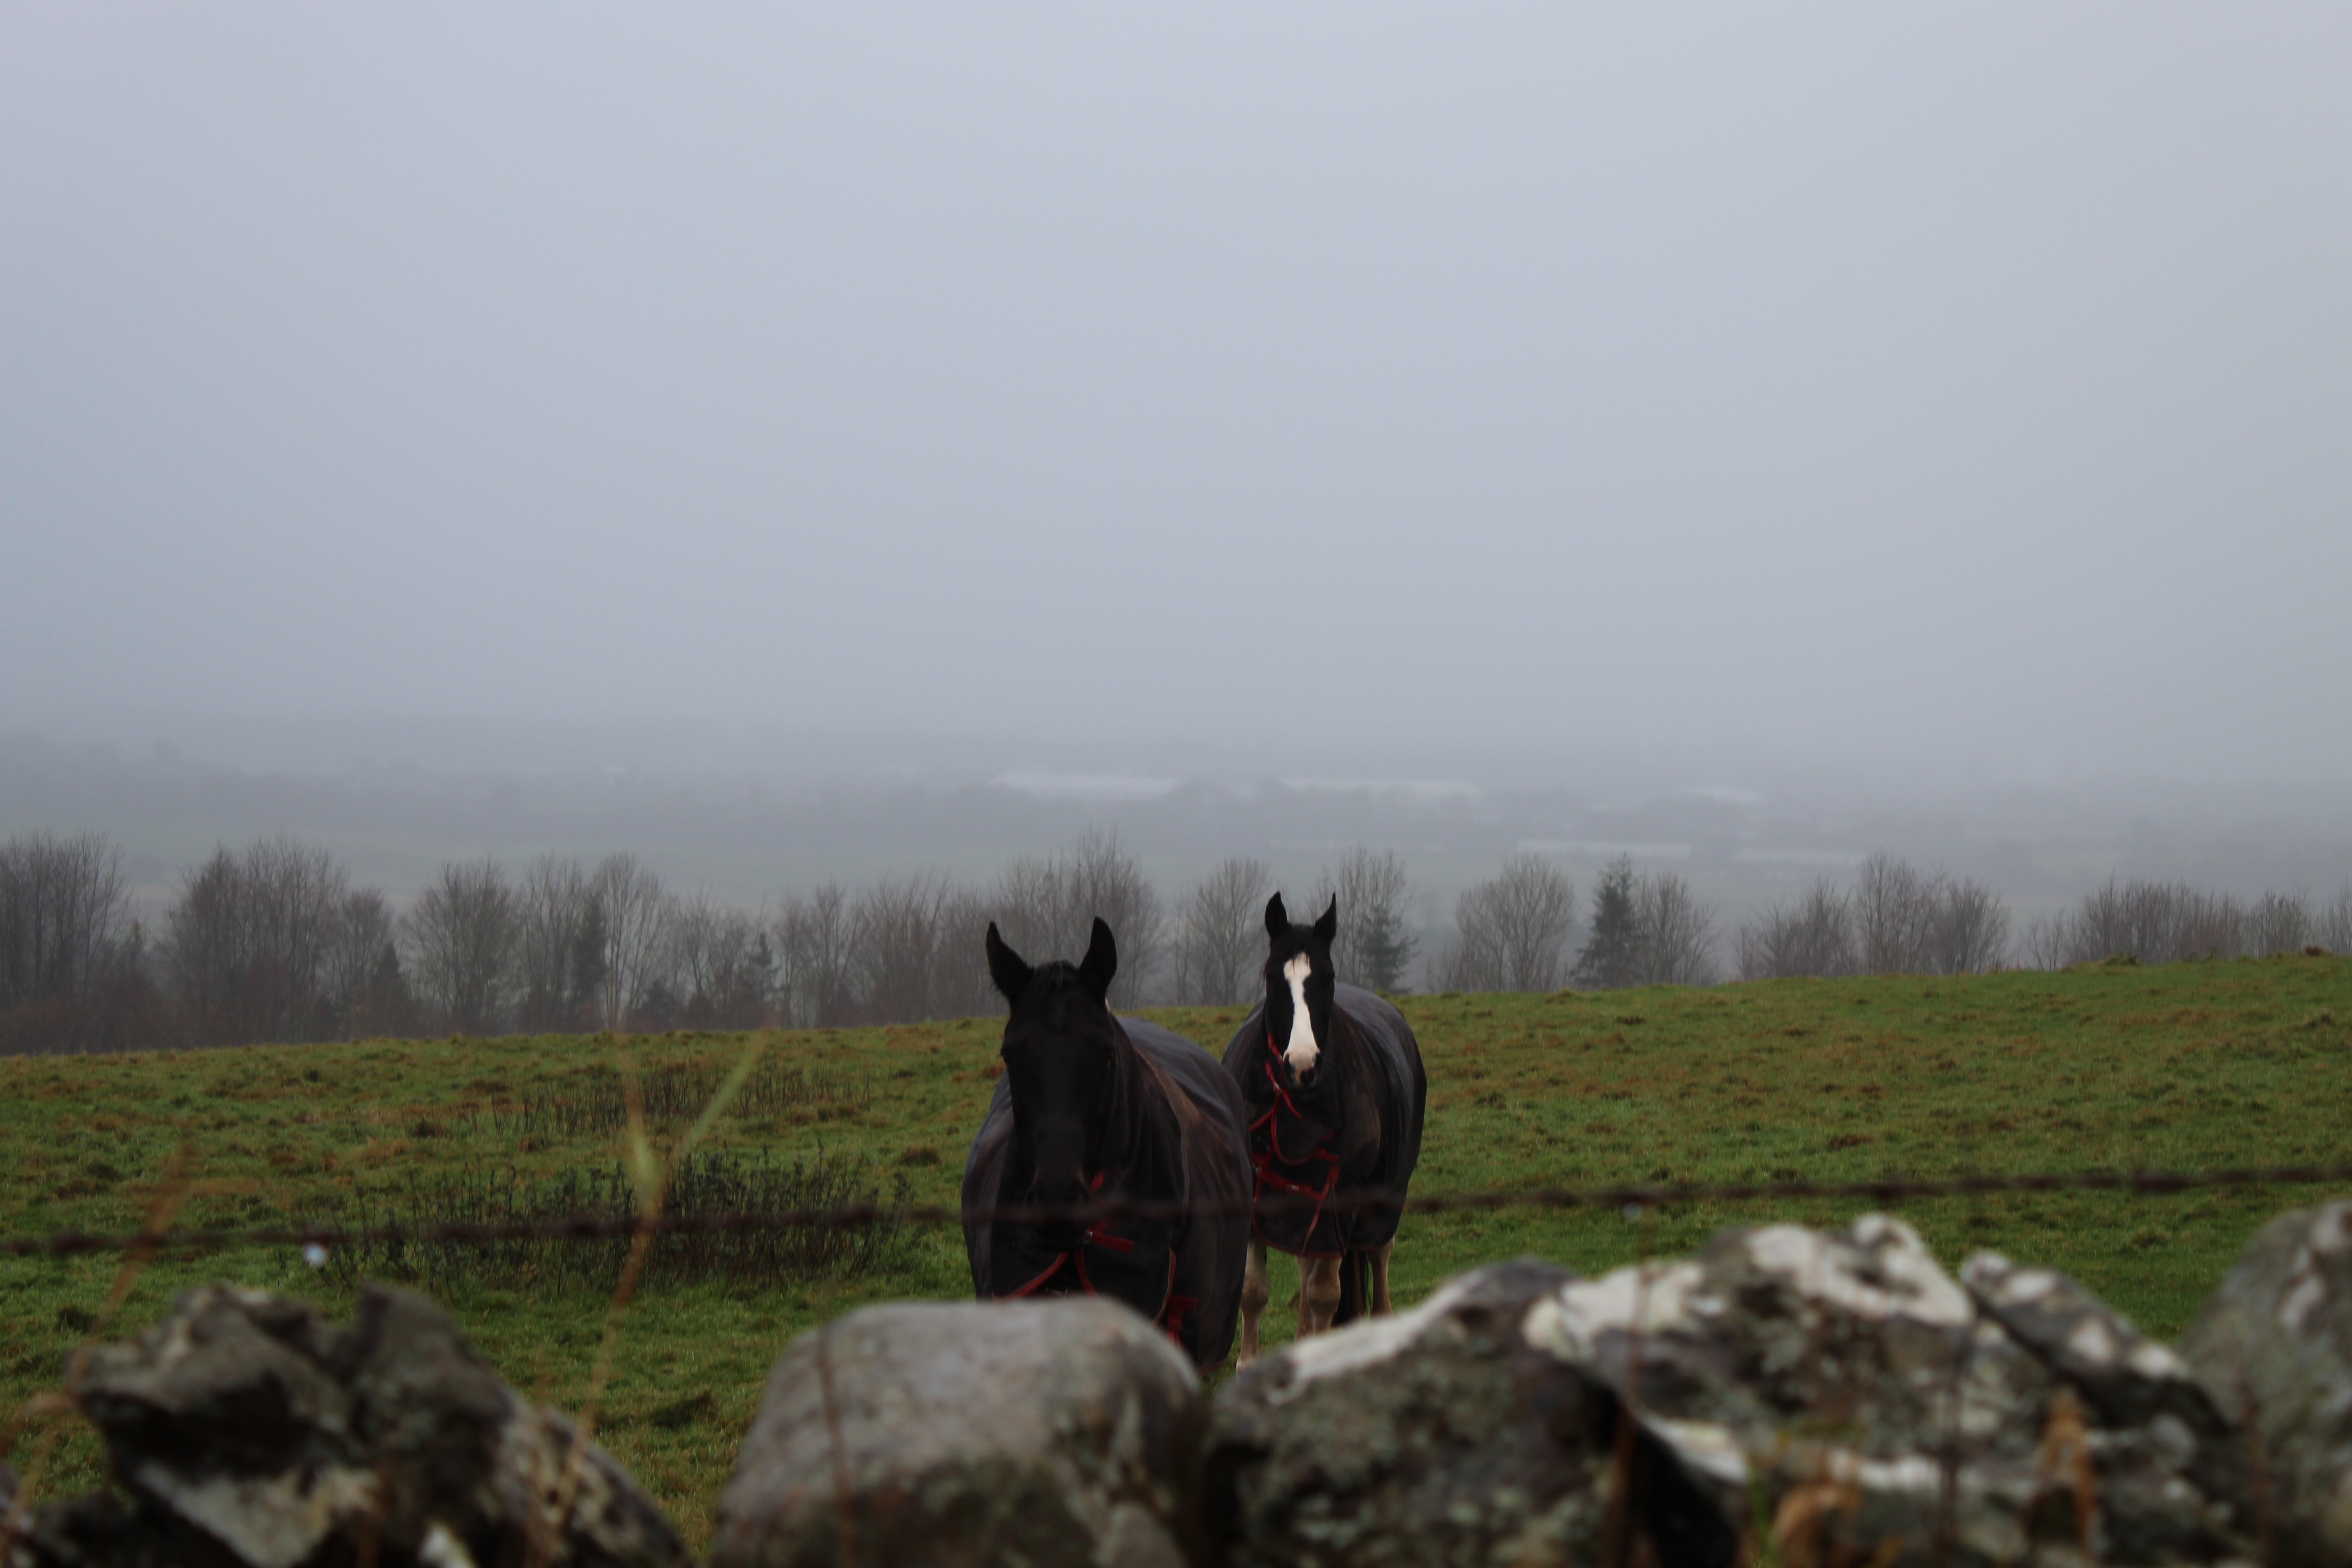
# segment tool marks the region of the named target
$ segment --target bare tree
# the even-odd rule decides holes
[[[260,841],[237,857],[224,847],[185,879],[168,918],[171,977],[192,1034],[201,1045],[326,1038],[335,1029],[335,1010],[323,990],[326,952],[349,889],[343,868],[325,851],[281,837]]]
[[[2184,884],[2112,879],[2085,896],[2076,908],[2050,921],[2034,934],[2034,961],[2044,967],[2059,967],[2123,955],[2151,964],[2237,954],[2245,949],[2246,913],[2230,896],[2207,893]]]
[[[1997,968],[2008,961],[2011,918],[2006,903],[1990,888],[1971,879],[1955,879],[1939,875],[1937,880],[1937,901],[1934,915],[1928,955],[1931,972],[1945,974],[1979,973]]]
[[[1265,947],[1263,910],[1271,889],[1271,870],[1265,862],[1250,858],[1227,858],[1187,894],[1177,910],[1171,998],[1178,1003],[1224,1005],[1248,1001],[1256,992]]]
[[[1574,922],[1573,883],[1556,865],[1536,855],[1507,857],[1498,876],[1464,891],[1456,904],[1457,939],[1441,971],[1443,988],[1453,990],[1500,990],[1546,993],[1559,988],[1567,975],[1569,943]]]
[[[1640,984],[1703,985],[1714,984],[1714,908],[1699,902],[1689,884],[1679,875],[1657,872],[1638,879],[1636,899]]]
[[[985,929],[991,917],[986,895],[969,889],[950,886],[942,894],[938,907],[930,992],[931,1016],[947,1018],[978,1016],[1002,1012],[1003,1005],[988,973],[984,948]]]
[[[2005,903],[1990,889],[1972,879],[1956,879],[1944,870],[1924,871],[1880,851],[1864,860],[1850,903],[1853,963],[1860,972],[1871,973],[1956,973],[1982,972],[2006,960],[2011,920]]]
[[[517,899],[501,866],[492,858],[475,862],[445,865],[401,921],[413,985],[438,1025],[460,1035],[480,1036],[497,1033],[505,1023],[516,970],[513,963],[520,925]]]
[[[2244,951],[2251,956],[2267,956],[2281,952],[2298,952],[2310,942],[2314,922],[2306,898],[2273,892],[2263,895],[2244,913]]]
[[[1120,962],[1109,999],[1114,1007],[1132,1007],[1150,994],[1163,949],[1164,915],[1158,897],[1133,858],[1120,849],[1116,835],[1088,829],[1064,853],[1049,857],[1024,857],[1006,868],[987,891],[986,905],[1008,942],[1033,963],[1060,958],[1074,962],[1087,951],[1095,917],[1104,919],[1113,929]]]
[[[1334,965],[1339,979],[1378,991],[1395,992],[1402,990],[1416,944],[1408,920],[1413,892],[1403,860],[1395,852],[1358,846],[1349,850],[1321,875],[1309,904],[1318,912],[1336,897],[1339,910],[1339,932],[1333,946]]]
[[[2315,914],[2312,935],[2314,941],[2338,956],[2352,955],[2352,882],[2347,882],[2334,900]]]
[[[2083,963],[2122,954],[2143,963],[2166,963],[2191,958],[2235,955],[2242,942],[2242,912],[2231,898],[2206,894],[2184,883],[2111,880],[2086,896],[2072,916],[2068,963]]]
[[[943,879],[929,873],[900,879],[884,879],[859,894],[852,906],[850,921],[853,961],[864,1016],[874,1023],[902,1023],[934,1016],[932,991],[944,910],[950,890]]]
[[[1928,971],[1936,933],[1937,890],[1934,879],[1881,851],[1869,855],[1860,868],[1852,905],[1860,971],[1870,974],[1923,973]]]
[[[115,968],[132,925],[117,847],[100,835],[60,836],[37,831],[0,844],[0,1008],[42,998],[74,998],[87,995]]]
[[[334,1037],[344,1039],[412,1033],[423,1026],[398,952],[398,923],[383,892],[371,889],[351,890],[338,910],[324,954],[321,988],[335,1018]]]
[[[2177,888],[2180,911],[2177,946],[2172,960],[2230,957],[2243,953],[2247,947],[2246,916],[2243,908],[2229,894],[2210,894],[2181,885]]]
[[[1853,973],[1858,963],[1849,897],[1823,878],[1792,903],[1776,903],[1741,929],[1737,942],[1739,970],[1742,979],[1840,976]]]
[[[682,1021],[694,1027],[743,1029],[760,1026],[770,1015],[776,982],[775,952],[764,924],[741,910],[716,902],[707,894],[699,893],[679,903],[670,934],[672,986],[683,999]]]
[[[836,1027],[855,1020],[857,1001],[852,970],[852,925],[846,892],[837,884],[827,883],[807,897],[786,900],[772,920],[780,963],[779,1005],[783,1019],[791,1027]]]
[[[998,926],[1005,942],[1034,963],[1054,955],[1067,956],[1067,890],[1057,857],[1023,855],[1005,866],[992,881],[987,891],[991,918]]]
[[[2079,961],[2074,957],[2079,942],[2074,914],[2067,910],[2053,914],[2037,917],[2029,924],[2020,948],[2021,962],[2030,969],[2055,972]]]
[[[364,992],[375,974],[383,943],[397,941],[396,920],[383,893],[372,888],[350,891],[339,908],[326,947],[322,967],[322,988],[328,996],[346,1007],[350,999]]]
[[[558,1031],[580,1027],[595,1009],[601,989],[603,935],[596,911],[593,879],[577,858],[546,854],[526,866],[516,894],[517,936],[514,957],[517,1022],[526,1031]]]
[[[601,970],[597,1000],[601,1026],[610,1030],[625,1029],[664,977],[660,970],[673,904],[657,876],[628,853],[606,856],[592,876],[593,920],[601,929]]]
[[[145,971],[143,933],[131,915],[116,847],[99,835],[62,836],[36,832],[0,844],[0,1053],[115,1050],[167,1044],[168,1016],[162,997]]]

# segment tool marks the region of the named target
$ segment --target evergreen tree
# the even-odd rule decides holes
[[[1641,941],[1636,878],[1629,857],[1621,857],[1604,868],[1594,888],[1589,936],[1579,953],[1574,977],[1577,984],[1588,989],[1622,988],[1637,983],[1640,972]]]
[[[1357,973],[1352,982],[1371,990],[1393,994],[1402,992],[1416,942],[1405,926],[1402,911],[1392,905],[1375,905],[1362,915],[1355,937]]]

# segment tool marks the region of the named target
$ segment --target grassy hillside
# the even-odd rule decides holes
[[[1407,999],[1433,1084],[1420,1191],[1559,1184],[1679,1182],[2352,1160],[2352,962],[2284,959],[1946,980],[1895,978],[1550,996],[1453,995]],[[114,1058],[0,1059],[0,1232],[130,1227],[175,1180],[186,1194],[181,1226],[267,1226],[327,1215],[452,1214],[498,1193],[549,1200],[559,1179],[619,1181],[617,1049],[610,1039],[406,1040]],[[968,1021],[894,1028],[639,1039],[625,1047],[652,1096],[656,1145],[673,1146],[704,1087],[754,1048],[762,1063],[750,1101],[713,1127],[710,1148],[769,1156],[763,1170],[928,1201],[953,1201],[964,1147],[992,1085],[998,1025]],[[774,1352],[793,1333],[864,1300],[967,1292],[959,1237],[916,1232],[843,1271],[777,1288],[719,1279],[653,1280],[620,1336],[603,1435],[698,1543]],[[2091,1194],[1933,1201],[1905,1209],[1949,1263],[1985,1246],[2071,1270],[2158,1334],[2176,1334],[2262,1218],[2323,1195],[2305,1190],[2147,1196]],[[1516,1213],[1409,1218],[1395,1263],[1402,1302],[1472,1263],[1533,1251],[1589,1272],[1686,1248],[1722,1225],[1771,1217],[1839,1223],[1862,1205],[1808,1202],[1766,1210],[1709,1205],[1655,1215]],[[596,1261],[559,1280],[537,1256],[426,1277],[516,1386],[571,1409],[582,1404],[604,1322]],[[9,1411],[54,1383],[61,1356],[93,1330],[120,1276],[118,1258],[0,1262],[0,1395]],[[342,1258],[319,1272],[280,1248],[160,1260],[132,1282],[118,1323],[135,1328],[187,1283],[226,1278],[349,1307]],[[67,1431],[44,1489],[93,1484],[95,1443]],[[1219,1050],[1241,1011],[1172,1009],[1156,1017]]]

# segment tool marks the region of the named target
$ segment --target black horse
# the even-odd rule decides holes
[[[1120,1300],[1157,1323],[1203,1369],[1223,1363],[1232,1345],[1247,1245],[1252,1173],[1244,1142],[1242,1098],[1216,1060],[1198,1045],[1140,1019],[1115,1017],[1105,1000],[1118,966],[1113,933],[1098,918],[1084,962],[1026,964],[989,925],[986,949],[992,977],[1012,1006],[1001,1050],[1005,1068],[968,1159],[962,1191],[966,1211],[1009,1205],[1082,1205],[1094,1199],[1176,1200],[1216,1211],[1189,1217],[1117,1217],[1089,1226],[1069,1222],[966,1224],[965,1237],[976,1295],[984,1300],[1082,1292]]]
[[[1350,1201],[1367,1194],[1403,1196],[1417,1162],[1425,1110],[1426,1080],[1415,1037],[1398,1009],[1370,991],[1338,984],[1329,952],[1338,926],[1336,899],[1311,928],[1292,925],[1277,892],[1267,904],[1266,1001],[1245,1019],[1224,1050],[1223,1064],[1246,1101],[1256,1206],[1243,1297],[1242,1365],[1258,1354],[1260,1316],[1270,1296],[1265,1255],[1268,1246],[1298,1256],[1300,1271],[1298,1334],[1303,1338],[1359,1316],[1366,1310],[1365,1266],[1371,1268],[1370,1311],[1390,1313],[1389,1267],[1400,1215],[1394,1207],[1354,1206]]]

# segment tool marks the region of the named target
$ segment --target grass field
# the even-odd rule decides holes
[[[1417,1189],[1810,1178],[2352,1160],[2352,961],[2294,958],[1953,979],[1890,978],[1545,996],[1448,995],[1404,1000],[1431,1071],[1431,1109]],[[0,1059],[0,1233],[131,1227],[170,1183],[186,1190],[180,1226],[263,1226],[395,1203],[413,1191],[540,1190],[565,1173],[615,1171],[625,1137],[613,1123],[619,1050],[610,1039],[401,1040],[126,1057]],[[992,1086],[997,1023],[967,1021],[877,1029],[646,1038],[626,1042],[632,1066],[677,1095],[759,1050],[769,1093],[713,1126],[710,1148],[769,1153],[919,1201],[953,1201],[964,1148]],[[914,1232],[866,1269],[780,1286],[654,1279],[620,1334],[601,1434],[699,1546],[773,1354],[792,1334],[863,1300],[967,1293],[959,1236]],[[2145,1196],[2103,1194],[1928,1201],[1905,1210],[1950,1265],[1981,1247],[2069,1269],[2155,1333],[2176,1335],[2262,1219],[2325,1194],[2306,1189]],[[111,1330],[101,1321],[121,1260],[0,1261],[0,1399],[9,1412],[55,1384],[61,1357],[86,1337],[135,1330],[186,1284],[220,1278],[307,1296],[342,1314],[351,1287],[280,1249],[163,1258],[135,1279]],[[1814,1202],[1644,1214],[1517,1212],[1409,1218],[1395,1259],[1401,1305],[1469,1265],[1531,1251],[1587,1272],[1686,1249],[1722,1226],[1771,1217],[1840,1224],[1863,1205]],[[511,1384],[572,1409],[583,1401],[607,1315],[600,1283],[469,1272],[442,1280],[440,1292]],[[99,1449],[87,1431],[58,1421],[16,1444],[20,1469],[49,1431],[60,1436],[43,1491],[96,1485]],[[1169,1009],[1154,1017],[1219,1049],[1242,1010]],[[656,1144],[670,1146],[688,1117],[656,1115]],[[1290,1279],[1277,1269],[1276,1338]]]

